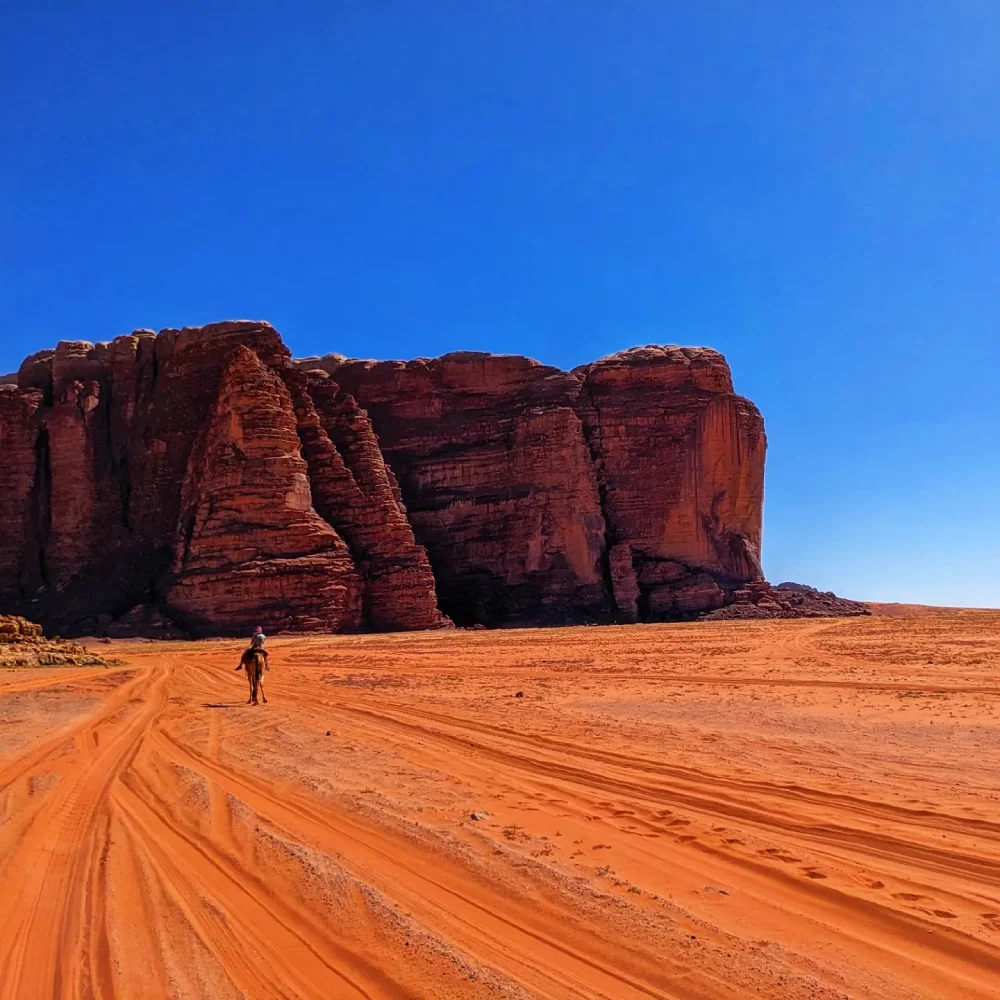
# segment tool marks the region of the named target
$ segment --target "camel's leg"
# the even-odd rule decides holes
[[[252,704],[253,700],[253,688],[252,669],[248,664],[245,668],[250,693],[247,704]]]
[[[263,704],[267,704],[267,700],[266,696],[264,692],[263,683],[263,673],[261,672],[258,679],[258,683],[260,694]]]
[[[258,690],[260,678],[260,669],[259,664],[255,664],[252,674],[253,678],[252,686],[253,690],[253,704],[258,706]]]

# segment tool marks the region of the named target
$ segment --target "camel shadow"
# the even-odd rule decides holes
[[[201,707],[209,709],[223,709],[228,708],[233,706],[227,703],[203,703]]]

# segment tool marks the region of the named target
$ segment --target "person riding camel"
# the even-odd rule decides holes
[[[249,646],[244,655],[253,652],[258,652],[263,655],[265,663],[265,669],[269,671],[268,657],[268,653],[264,645],[266,638],[261,626],[257,626],[254,630]],[[240,664],[236,669],[237,671],[243,668],[243,660],[242,656]]]

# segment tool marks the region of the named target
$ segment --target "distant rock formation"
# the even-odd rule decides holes
[[[567,372],[519,357],[464,353],[407,362],[352,361],[339,354],[294,361],[269,324],[242,321],[181,330],[142,331],[99,345],[68,341],[25,360],[16,386],[0,384],[0,604],[65,634],[132,634],[153,620],[196,635],[242,633],[257,623],[269,630],[351,631],[590,621],[650,621],[689,618],[741,603],[747,587],[764,587],[760,559],[765,434],[754,404],[735,394],[726,360],[711,349],[640,347]]]
[[[774,586],[764,583],[754,583],[735,592],[732,603],[703,616],[715,620],[738,619],[766,619],[812,617],[849,617],[871,615],[871,607],[866,603],[840,598],[832,592],[822,592],[808,585],[786,582]]]

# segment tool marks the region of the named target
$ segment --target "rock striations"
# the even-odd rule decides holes
[[[339,355],[295,361],[267,323],[231,322],[181,330],[142,331],[99,345],[69,340],[25,360],[15,384],[0,382],[0,608],[28,616],[63,634],[134,633],[155,622],[157,634],[240,634],[258,622],[270,630],[403,630],[458,625],[684,618],[730,606],[750,585],[767,590],[759,567],[765,434],[758,410],[733,392],[728,366],[710,349],[637,348],[567,373],[523,358],[465,353],[403,363],[351,361]]]
[[[222,373],[217,397],[192,449],[182,483],[180,512],[166,603],[200,632],[258,621],[270,631],[291,628],[334,630],[357,629],[361,623],[361,580],[345,540],[314,510],[307,463],[303,458],[291,396],[282,379],[247,347],[237,346]]]

